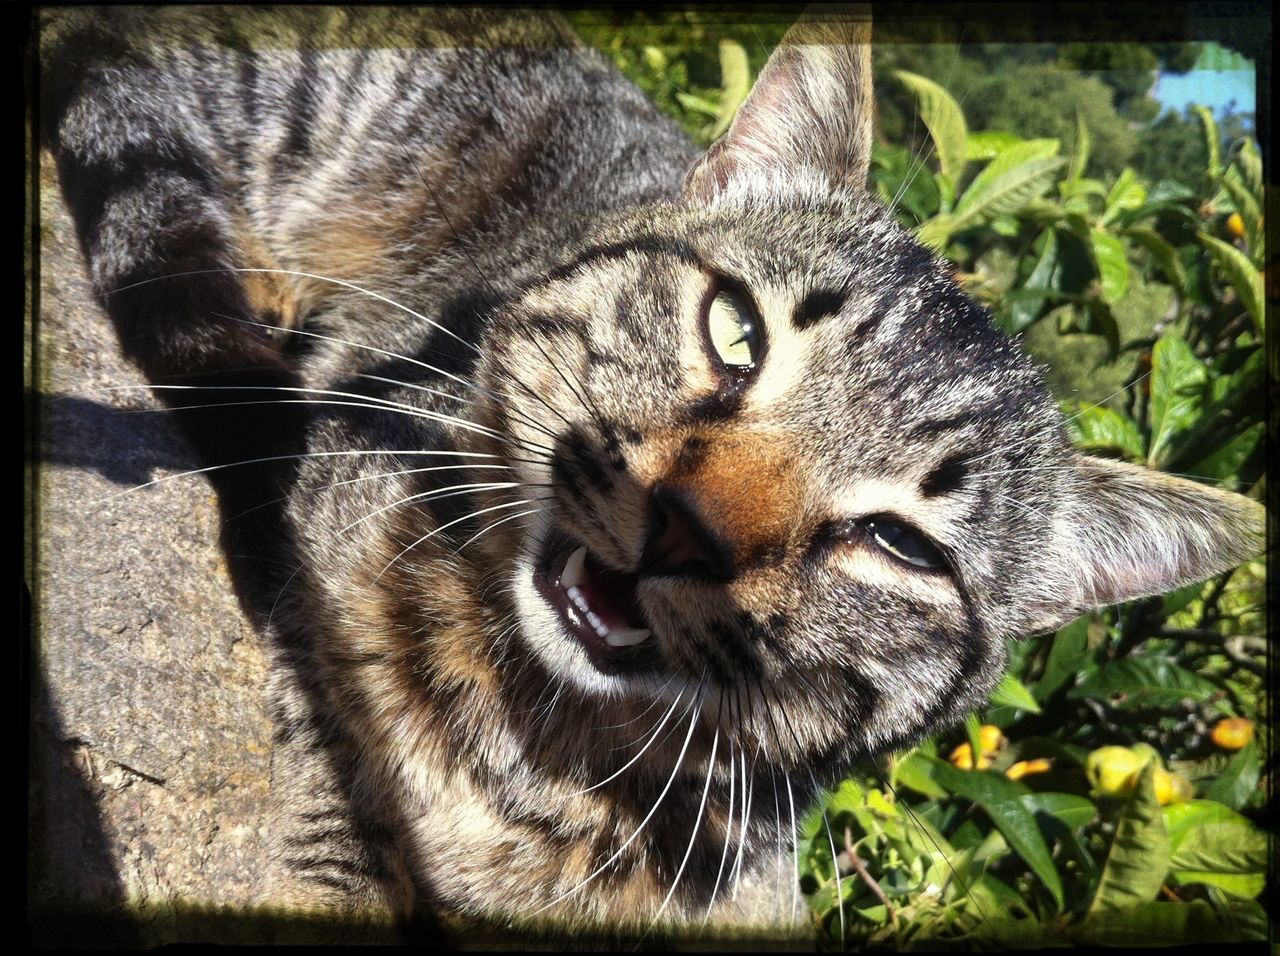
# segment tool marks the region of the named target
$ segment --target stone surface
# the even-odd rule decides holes
[[[92,299],[74,232],[45,155],[40,176],[39,301],[34,333],[37,424],[34,496],[34,566],[27,569],[33,607],[30,670],[32,692],[29,896],[34,940],[71,941],[90,928],[108,926],[124,942],[155,943],[183,937],[184,914],[209,905],[240,909],[262,904],[256,886],[266,839],[271,780],[271,726],[264,703],[266,649],[237,602],[218,543],[220,518],[211,488],[203,476],[178,477],[135,491],[135,486],[195,467],[191,454],[145,388],[139,372],[120,355],[110,322]]]

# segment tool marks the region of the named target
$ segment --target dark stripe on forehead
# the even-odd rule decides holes
[[[632,252],[654,255],[663,255],[675,258],[686,264],[706,269],[707,267],[698,253],[684,242],[660,236],[644,235],[628,241],[615,242],[591,247],[582,252],[571,261],[552,270],[547,278],[554,281],[566,278],[585,266],[604,260],[622,258]]]
[[[981,406],[963,411],[944,417],[921,422],[910,427],[906,434],[907,440],[932,436],[945,432],[959,430],[977,425],[988,425],[1005,421],[1018,412],[1016,395],[1007,395]]]
[[[816,289],[809,292],[797,306],[792,317],[792,325],[798,329],[805,329],[822,319],[832,317],[841,311],[847,299],[846,293],[838,290]]]
[[[951,456],[932,469],[921,484],[920,491],[926,497],[934,497],[955,492],[960,486],[968,474],[967,457],[963,453]]]

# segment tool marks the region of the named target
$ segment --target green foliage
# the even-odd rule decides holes
[[[1088,614],[1048,636],[1011,645],[1011,667],[987,707],[960,727],[870,765],[830,793],[799,828],[800,885],[823,945],[910,948],[1235,942],[1267,938],[1268,916],[1257,901],[1269,879],[1268,833],[1259,826],[1268,754],[1261,604],[1266,569],[1261,561],[1165,596]],[[1270,374],[1262,348],[1265,240],[1261,155],[1236,118],[1162,116],[1148,127],[1154,60],[1175,71],[1190,68],[1199,46],[1073,45],[1057,50],[986,43],[961,53],[945,44],[877,48],[878,134],[869,182],[908,229],[950,261],[961,284],[1042,362],[1065,411],[1068,435],[1080,449],[1262,495],[1264,400]],[[603,49],[700,143],[722,132],[785,25],[776,17],[703,19],[691,13],[633,17],[624,42],[599,12],[574,15],[585,37]],[[1155,751],[1124,793],[1091,795],[1083,764],[1098,748],[1141,745]],[[1210,725],[1227,716],[1253,720],[1258,737],[1234,753],[1212,743]],[[945,759],[960,743],[981,754],[982,724],[997,724],[1006,743],[967,770]],[[1097,70],[1106,80],[1079,77],[1073,69]],[[1192,792],[1175,794],[1173,777]]]

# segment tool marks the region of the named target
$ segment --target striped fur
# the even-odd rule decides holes
[[[273,533],[293,576],[270,592],[281,789],[279,855],[309,888],[288,902],[558,926],[574,933],[643,931],[653,920],[762,919],[747,886],[791,917],[777,831],[853,764],[952,723],[985,699],[1003,669],[1005,640],[1059,624],[1086,608],[1152,593],[1229,568],[1261,550],[1261,509],[1236,495],[1076,455],[1036,369],[862,188],[870,142],[869,27],[855,15],[811,16],[787,35],[726,137],[702,159],[643,98],[552,18],[406,10],[118,8],[51,12],[42,27],[43,133],[77,224],[93,281],[128,351],[153,383],[231,387],[260,402],[267,387],[295,388],[266,420],[261,407],[208,409],[187,430],[211,464],[305,450],[308,457],[254,476],[288,492]],[[534,584],[545,549],[559,537],[587,547],[596,565],[630,577],[658,662],[651,670],[601,671]],[[675,489],[725,564],[715,575],[647,572],[658,488]],[[751,377],[725,377],[704,340],[706,301],[722,286],[748,297],[763,329],[763,355]],[[946,567],[922,572],[847,529],[869,516],[891,515],[925,533],[946,557]],[[161,391],[172,404],[226,403],[227,391]]]

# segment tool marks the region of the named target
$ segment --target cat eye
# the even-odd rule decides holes
[[[754,367],[760,356],[760,337],[757,320],[742,296],[728,290],[720,290],[708,306],[707,325],[708,336],[717,356],[726,367],[735,371],[745,371]]]
[[[908,526],[884,517],[874,517],[861,520],[861,524],[867,535],[879,548],[899,560],[918,568],[927,569],[938,569],[945,566],[945,560],[939,551],[923,534]]]

